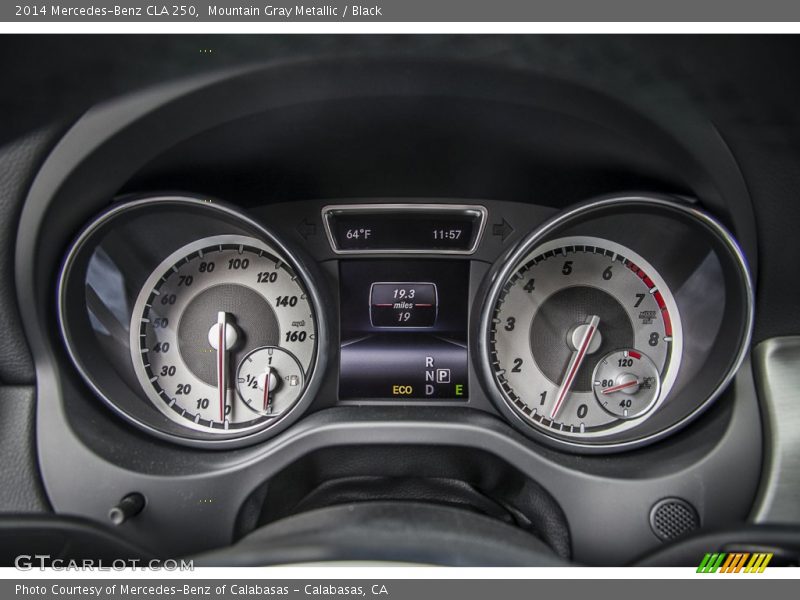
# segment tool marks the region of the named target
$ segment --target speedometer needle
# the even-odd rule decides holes
[[[227,386],[228,356],[226,338],[227,330],[227,313],[221,310],[218,314],[218,321],[217,325],[218,329],[217,362],[217,383],[219,398],[220,422],[224,422],[226,404]]]
[[[588,318],[586,322],[588,326],[576,349],[573,353],[560,388],[557,399],[550,414],[550,419],[554,420],[571,388],[577,373],[582,363],[599,324],[599,316],[593,315]]]

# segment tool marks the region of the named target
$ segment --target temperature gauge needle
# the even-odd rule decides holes
[[[633,379],[635,380],[630,381],[602,390],[602,394],[608,394],[623,390],[631,387],[640,385],[640,381],[637,379]]]
[[[586,320],[587,327],[582,338],[573,353],[567,368],[566,373],[559,390],[557,399],[550,414],[551,421],[555,419],[561,407],[571,388],[577,373],[581,366],[588,349],[599,325],[599,316],[593,315]]]
[[[218,314],[217,328],[218,332],[217,355],[217,374],[220,416],[220,422],[224,422],[226,404],[227,390],[228,352],[226,335],[227,333],[227,313],[221,310]]]

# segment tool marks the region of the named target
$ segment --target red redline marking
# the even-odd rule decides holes
[[[672,336],[672,329],[671,318],[667,307],[664,299],[661,293],[657,291],[653,295],[661,311],[665,329],[665,336]]]
[[[666,306],[665,302],[662,295],[660,291],[656,291],[653,295],[653,296],[657,303],[659,307],[662,311],[665,310]]]
[[[669,337],[672,336],[672,329],[671,318],[667,309],[668,308],[662,308],[662,317],[664,322],[665,336]]]
[[[672,329],[671,318],[662,295],[657,289],[653,294],[653,295],[661,311],[665,329],[665,336],[669,337],[672,336]],[[626,266],[640,277],[648,288],[649,290],[655,287],[654,283],[637,265],[626,259]]]
[[[432,307],[433,305],[429,303],[423,304],[418,304],[420,303],[414,305],[417,307]]]
[[[638,277],[643,278],[644,274],[642,270],[634,263],[627,259],[625,265],[638,276]]]
[[[641,358],[641,354],[637,352],[633,351],[629,351],[629,356],[630,356],[638,360],[642,359]]]
[[[648,275],[639,267],[635,263],[629,262],[625,263],[628,268],[632,271],[647,285],[648,289],[652,289],[655,285]]]

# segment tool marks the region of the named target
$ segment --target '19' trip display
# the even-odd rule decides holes
[[[342,262],[340,266],[341,308],[341,349],[339,399],[467,399],[467,300],[469,265],[467,261],[445,260],[365,260]]]
[[[438,303],[436,283],[427,282],[381,282],[372,284],[370,295],[370,306],[371,322],[374,327],[431,327],[435,325]]]

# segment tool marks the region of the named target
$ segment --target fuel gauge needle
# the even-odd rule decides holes
[[[220,422],[224,422],[227,392],[228,352],[226,340],[227,316],[227,312],[221,311],[218,314],[218,321],[217,325],[218,333],[217,356],[217,375],[220,416]]]
[[[262,409],[265,413],[269,407],[270,399],[270,390],[272,374],[272,368],[267,366],[264,382],[263,407]]]
[[[599,316],[593,315],[586,320],[587,327],[584,334],[572,356],[568,365],[565,376],[560,387],[557,398],[550,415],[551,420],[555,419],[565,399],[570,391],[577,373],[581,366],[599,324]]]

